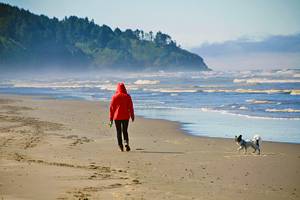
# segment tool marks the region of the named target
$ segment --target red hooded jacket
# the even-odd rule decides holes
[[[129,120],[130,118],[131,117],[134,121],[134,110],[132,101],[131,97],[127,92],[124,83],[118,83],[116,92],[112,97],[112,98],[110,106],[110,120]]]

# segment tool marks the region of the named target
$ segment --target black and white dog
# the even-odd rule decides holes
[[[242,135],[237,136],[239,137],[235,136],[235,141],[239,147],[238,150],[240,153],[240,150],[244,149],[244,153],[246,153],[248,147],[252,147],[254,150],[254,154],[257,150],[259,155],[260,153],[260,149],[261,137],[258,135],[254,135],[253,139],[251,141],[242,139]]]

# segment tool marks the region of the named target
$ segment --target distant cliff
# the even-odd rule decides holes
[[[210,70],[206,65],[201,57],[196,54],[191,53],[179,47],[173,39],[168,35],[161,32],[154,33],[152,32],[147,33],[141,30],[134,30],[129,29],[122,31],[117,27],[114,31],[108,26],[104,25],[100,26],[91,21],[87,18],[80,18],[73,16],[59,20],[55,17],[51,19],[43,15],[35,15],[26,10],[11,6],[7,4],[0,3],[0,69],[10,69],[15,70],[61,68],[68,70],[80,70],[93,69],[98,70],[105,69],[137,71],[142,70],[148,70],[152,71],[159,70]]]

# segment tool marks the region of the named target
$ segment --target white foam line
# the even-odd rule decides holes
[[[253,116],[241,114],[233,113],[227,112],[229,111],[221,110],[223,111],[219,110],[214,110],[206,108],[200,108],[200,111],[205,112],[216,112],[222,114],[236,116],[242,117],[250,119],[258,119],[275,120],[300,120],[300,118],[281,118],[269,117]]]
[[[134,84],[139,85],[154,85],[160,83],[160,81],[158,80],[140,80],[142,79],[135,81]]]
[[[300,110],[289,108],[285,108],[287,109],[267,109],[264,111],[269,112],[285,112],[292,113],[296,113],[300,112]]]
[[[234,79],[233,82],[235,83],[239,83],[243,82],[251,84],[262,83],[300,83],[300,80],[298,79],[261,79],[256,78],[252,79]]]
[[[270,117],[254,116],[242,114],[235,113],[231,113],[227,111],[223,110],[214,110],[210,108],[186,108],[170,107],[158,106],[152,107],[154,106],[145,107],[141,105],[140,106],[136,105],[141,109],[145,108],[148,109],[163,109],[180,110],[194,110],[202,112],[207,112],[218,113],[226,115],[236,116],[251,119],[258,119],[275,120],[300,120],[300,118],[282,118]]]

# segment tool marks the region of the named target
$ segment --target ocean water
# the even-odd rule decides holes
[[[156,73],[104,74],[97,74],[81,77],[72,77],[38,78],[10,80],[1,79],[0,84],[0,93],[32,95],[46,95],[60,99],[83,99],[93,101],[109,101],[115,90],[117,82],[124,82],[133,99],[136,114],[147,118],[162,119],[180,122],[184,130],[189,134],[201,136],[232,138],[236,135],[243,134],[245,138],[250,138],[255,134],[260,134],[263,140],[296,143],[300,143],[300,70],[287,70],[255,71],[235,71],[223,72],[219,71],[203,72],[184,72],[168,73],[163,71]]]

